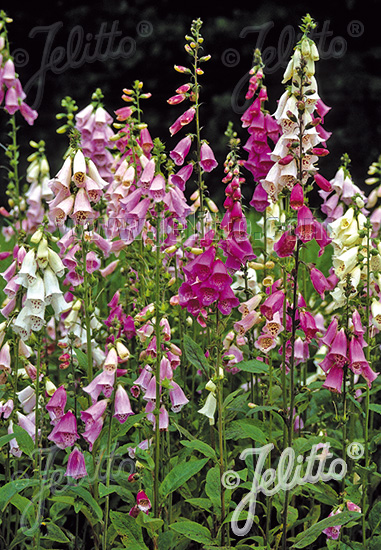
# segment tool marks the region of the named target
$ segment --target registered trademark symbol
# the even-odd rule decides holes
[[[350,37],[360,37],[364,32],[364,25],[361,21],[357,20],[353,20],[348,24],[347,28],[347,32]]]
[[[350,458],[354,460],[358,460],[362,458],[364,454],[364,446],[360,443],[356,442],[352,442],[347,448],[347,454]]]

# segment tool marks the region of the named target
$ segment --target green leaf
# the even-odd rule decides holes
[[[180,443],[188,448],[199,451],[201,453],[205,456],[217,461],[217,457],[214,449],[207,444],[199,440],[196,439],[191,441],[184,440],[180,441]]]
[[[24,514],[28,520],[30,527],[34,524],[36,516],[36,512],[35,507],[33,502],[27,498],[19,494],[15,494],[9,502],[13,505],[20,511],[22,515]]]
[[[167,475],[162,482],[160,486],[160,493],[163,498],[167,497],[171,493],[180,487],[203,468],[209,459],[205,459],[197,460],[193,460],[183,463],[177,464]]]
[[[126,421],[123,423],[117,431],[118,438],[124,435],[138,422],[146,417],[146,413],[140,413],[138,414],[132,415],[128,417]],[[116,454],[117,452],[117,448],[115,452]]]
[[[244,439],[248,438],[258,442],[263,445],[267,444],[267,441],[265,435],[262,430],[253,424],[253,420],[247,419],[232,421],[226,429],[225,436],[227,440],[231,439],[235,440],[240,439]]]
[[[136,521],[140,526],[144,527],[152,534],[160,530],[164,522],[162,519],[158,518],[151,517],[141,511],[138,516],[137,515]]]
[[[35,445],[31,436],[27,433],[25,429],[18,425],[14,425],[13,428],[14,436],[16,439],[19,447],[21,451],[25,453],[27,456],[31,457],[35,451]]]
[[[212,544],[213,540],[210,533],[208,529],[198,523],[188,520],[186,521],[179,521],[171,525],[170,524],[170,528],[189,539],[197,542],[201,544]]]
[[[206,477],[205,491],[207,495],[212,503],[216,511],[220,511],[221,507],[221,480],[220,469],[218,465],[208,470]]]
[[[0,438],[0,448],[1,448],[15,437],[13,433],[12,434],[8,434],[1,437]]]
[[[22,491],[27,488],[39,485],[39,480],[29,479],[19,479],[21,480],[16,480],[8,483],[0,488],[0,508],[2,512],[3,512],[10,501],[14,496]]]
[[[184,350],[186,356],[188,360],[192,365],[198,369],[202,369],[207,374],[209,370],[209,364],[200,346],[195,342],[194,342],[192,338],[185,334],[183,342]]]
[[[256,374],[267,374],[269,370],[269,368],[267,364],[263,362],[256,359],[250,359],[252,360],[243,361],[236,363],[234,366],[238,368],[242,371],[248,372]]]
[[[207,512],[212,513],[211,509],[212,505],[211,499],[207,498],[189,498],[191,499],[187,499],[184,501],[194,506],[200,508],[207,511]]]
[[[76,495],[83,499],[84,501],[94,513],[97,519],[101,521],[103,517],[103,513],[100,507],[89,491],[84,488],[80,486],[71,486],[68,492]]]
[[[127,547],[129,546],[135,550],[148,550],[147,546],[144,544],[141,526],[136,523],[136,520],[125,513],[110,511],[110,520],[115,529],[119,536],[121,536],[123,540],[123,544]]]
[[[330,517],[325,518],[312,526],[305,531],[302,532],[297,535],[294,545],[290,548],[297,549],[304,548],[310,545],[317,539],[324,529],[338,525],[344,525],[349,522],[357,519],[361,517],[361,513],[355,512],[346,511]]]
[[[45,525],[47,532],[48,533],[41,538],[53,541],[62,543],[66,543],[70,542],[70,541],[64,533],[58,526],[51,522],[46,522]]]
[[[381,414],[381,405],[379,404],[375,404],[373,403],[369,405],[369,409],[372,411],[377,412],[375,413]]]
[[[74,349],[75,354],[77,358],[79,366],[85,370],[86,371],[87,371],[88,365],[88,361],[87,356],[82,350],[78,349]]]
[[[381,501],[378,501],[371,509],[369,515],[369,526],[372,532],[372,533],[376,534],[380,532],[381,532]]]

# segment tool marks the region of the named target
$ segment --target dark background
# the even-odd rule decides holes
[[[59,169],[68,143],[66,136],[56,134],[55,130],[60,124],[54,116],[61,110],[61,99],[68,94],[75,99],[80,110],[89,103],[94,90],[98,87],[103,91],[105,108],[111,113],[122,105],[121,95],[123,87],[130,87],[135,79],[144,81],[144,90],[152,92],[152,98],[144,103],[144,119],[148,123],[152,137],[161,137],[169,151],[183,134],[171,138],[168,128],[184,109],[182,105],[170,107],[166,101],[187,78],[173,70],[173,64],[187,64],[190,58],[184,51],[184,35],[189,32],[192,19],[202,18],[205,53],[213,56],[205,66],[205,75],[201,77],[203,107],[201,112],[204,138],[208,139],[221,165],[206,179],[212,194],[218,201],[223,195],[223,163],[227,150],[224,132],[230,119],[244,144],[248,136],[240,122],[247,85],[245,77],[251,67],[253,50],[258,44],[258,32],[241,33],[247,27],[269,28],[262,49],[269,54],[274,47],[277,52],[265,71],[269,97],[268,109],[274,113],[277,101],[284,90],[281,80],[291,49],[279,43],[279,37],[296,36],[302,16],[309,12],[318,23],[318,32],[324,28],[330,35],[317,41],[322,58],[317,64],[316,74],[321,99],[332,108],[325,120],[325,128],[333,133],[327,144],[331,154],[319,162],[321,173],[330,179],[334,176],[344,152],[351,158],[351,172],[356,184],[363,188],[368,167],[380,155],[381,113],[381,48],[376,0],[361,1],[280,2],[276,0],[220,3],[172,1],[122,0],[117,2],[105,1],[81,3],[63,0],[47,4],[36,1],[25,4],[4,1],[1,6],[14,21],[9,27],[11,51],[15,52],[20,79],[24,88],[40,69],[48,32],[35,29],[61,22],[50,48],[50,54],[58,47],[66,49],[70,34],[77,25],[83,29],[84,41],[76,60],[81,59],[86,46],[90,56],[96,44],[94,37],[102,26],[107,33],[117,28],[122,34],[114,39],[112,51],[116,51],[122,38],[129,37],[124,47],[133,46],[134,53],[126,59],[122,57],[86,62],[74,69],[66,55],[58,67],[65,67],[55,74],[47,69],[42,90],[42,102],[36,106],[37,90],[36,79],[28,91],[27,103],[38,107],[39,117],[31,128],[18,115],[21,162],[22,172],[26,166],[25,160],[30,151],[29,140],[45,140],[52,175]],[[6,144],[7,116],[2,112],[0,118],[2,144]],[[4,200],[5,174],[3,170],[0,200]],[[235,91],[242,78],[244,83],[239,94]],[[251,187],[244,195],[251,198]],[[247,173],[248,183],[252,183],[251,174]]]

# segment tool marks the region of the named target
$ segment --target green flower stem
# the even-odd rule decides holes
[[[366,517],[368,502],[368,495],[369,473],[370,464],[369,443],[369,422],[370,412],[369,408],[370,404],[370,392],[368,384],[366,384],[365,409],[364,439],[365,461],[365,468],[362,498],[362,543],[365,550],[367,546],[367,535],[366,531],[367,527],[366,521]],[[371,367],[370,344],[370,233],[371,229],[369,221],[367,219],[367,254],[366,263],[367,267],[366,280],[366,305],[365,309],[366,315],[366,341],[368,345],[366,348],[366,359]]]
[[[204,190],[202,175],[202,169],[200,164],[201,154],[200,156],[201,146],[201,141],[200,118],[199,111],[200,107],[199,98],[199,88],[197,71],[198,67],[198,46],[194,51],[194,64],[193,66],[194,70],[193,77],[194,81],[195,111],[196,133],[196,151],[198,179],[197,185],[198,185],[200,204],[199,210],[201,214],[200,224],[201,226],[201,238],[204,238],[204,203],[203,188]],[[198,45],[199,33],[199,29],[197,29],[195,39],[195,40]]]
[[[295,321],[297,305],[297,288],[299,264],[299,254],[301,243],[299,239],[298,239],[296,247],[295,258],[295,264],[293,272],[293,302],[291,320],[292,324],[291,337],[290,375],[289,409],[287,422],[288,438],[288,447],[292,448],[293,440],[293,435],[294,417],[293,413],[295,398],[295,389],[294,385],[295,377],[295,357],[294,357],[296,333],[296,319]],[[289,501],[290,491],[286,489],[283,516],[282,550],[287,550],[287,518]]]
[[[159,478],[160,456],[160,431],[159,427],[160,405],[160,391],[161,387],[160,378],[161,348],[161,329],[160,325],[161,317],[160,280],[161,262],[160,239],[160,213],[157,211],[156,224],[156,260],[155,283],[155,324],[156,346],[156,367],[155,371],[156,385],[156,396],[155,409],[153,413],[155,417],[155,427],[154,442],[155,458],[154,481],[154,517],[160,518],[159,501]]]
[[[41,360],[41,351],[42,343],[38,340],[37,347],[36,376],[35,385],[36,400],[35,411],[35,438],[34,461],[34,477],[40,481],[39,491],[41,495],[42,474],[41,473],[41,457],[39,436],[38,435],[40,423],[40,412],[39,408],[40,386]],[[40,530],[38,527],[34,539],[34,547],[38,550],[40,549]],[[39,499],[37,506],[38,506],[37,517],[38,521],[41,521],[41,503]]]
[[[91,287],[89,283],[87,270],[86,269],[86,255],[87,249],[86,242],[84,238],[84,233],[82,233],[82,251],[83,271],[84,283],[83,281],[84,292],[83,301],[84,299],[85,321],[86,332],[87,354],[87,359],[88,363],[87,368],[87,375],[88,383],[92,382],[93,376],[93,360],[91,342],[92,337],[91,330],[91,311],[92,307],[91,302]],[[91,398],[89,395],[89,402],[91,406]]]
[[[109,419],[106,454],[107,459],[106,472],[106,488],[109,488],[110,483],[111,467],[111,458],[110,454],[111,442],[112,426],[112,422],[114,407],[114,402],[112,408]],[[108,546],[107,545],[108,527],[109,517],[109,494],[106,495],[104,518],[103,545],[103,550],[107,550]]]

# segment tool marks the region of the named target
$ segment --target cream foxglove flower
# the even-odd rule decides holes
[[[217,401],[214,395],[214,393],[210,392],[203,407],[199,410],[197,411],[201,414],[205,416],[209,419],[209,424],[213,426],[215,422],[214,417],[216,409]]]
[[[339,279],[341,279],[355,268],[357,263],[358,247],[354,247],[349,249],[337,256],[334,256],[332,261],[335,273]]]
[[[373,300],[371,306],[372,319],[372,323],[376,328],[380,330],[381,328],[381,304],[379,301]]]

